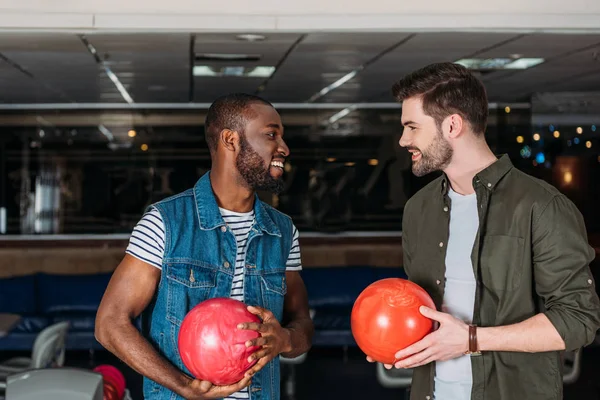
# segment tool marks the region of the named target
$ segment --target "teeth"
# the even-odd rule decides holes
[[[278,167],[283,169],[284,168],[284,164],[282,162],[276,161],[272,161],[271,164],[273,166]]]

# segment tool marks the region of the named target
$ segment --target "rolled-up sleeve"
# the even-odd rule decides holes
[[[600,326],[600,301],[596,292],[594,279],[591,273],[590,264],[596,254],[588,243],[585,225],[581,214],[574,204],[563,195],[556,195],[540,212],[533,222],[532,239],[532,246],[536,291],[545,303],[545,314],[565,342],[566,350],[574,350],[592,343]]]

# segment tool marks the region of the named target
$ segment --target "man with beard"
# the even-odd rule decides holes
[[[102,345],[144,376],[144,398],[149,399],[242,399],[259,392],[262,400],[280,399],[279,356],[296,357],[310,350],[313,330],[305,286],[300,276],[301,264],[297,230],[289,217],[259,200],[256,190],[281,191],[284,162],[290,151],[283,139],[283,128],[279,114],[268,102],[258,97],[244,94],[232,94],[217,99],[210,107],[205,121],[206,139],[211,153],[212,169],[201,177],[193,188],[152,205],[134,229],[125,256],[112,277],[98,311],[96,322],[96,337]],[[258,361],[241,381],[228,386],[215,386],[210,382],[194,379],[182,363],[177,346],[177,338],[181,322],[189,310],[202,301],[217,297],[230,297],[244,302],[250,311],[260,317],[261,323],[243,323],[237,328],[259,331],[260,337],[244,345],[261,347],[250,357]],[[142,314],[142,333],[138,332],[132,321]]]
[[[451,63],[441,63],[428,66],[405,77],[394,85],[393,94],[402,105],[403,134],[399,143],[412,154],[412,172],[418,176],[441,170],[441,176],[423,188],[407,202],[404,213],[402,232],[405,271],[410,280],[422,286],[433,298],[437,311],[422,307],[420,313],[436,322],[437,329],[418,342],[396,353],[395,368],[414,368],[410,399],[462,400],[466,399],[507,400],[518,399],[539,400],[562,399],[561,350],[574,351],[593,342],[600,323],[600,306],[589,264],[594,259],[594,251],[588,244],[583,219],[575,205],[555,188],[514,168],[507,155],[496,157],[487,145],[484,135],[488,116],[488,101],[484,85],[464,67]]]

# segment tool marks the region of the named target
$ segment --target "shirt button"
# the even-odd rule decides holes
[[[488,187],[492,187],[492,184],[490,183],[487,184]]]
[[[444,246],[443,242],[440,242],[439,245],[440,248]]]
[[[222,226],[221,229],[222,232],[226,232],[227,229],[226,226]]]
[[[442,209],[446,212],[448,212],[449,208],[446,206]]]
[[[229,268],[230,266],[229,262],[225,261],[223,265],[225,268]]]
[[[438,285],[442,282],[440,280],[436,280],[436,284]]]

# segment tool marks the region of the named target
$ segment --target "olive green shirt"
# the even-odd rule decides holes
[[[574,350],[592,343],[600,326],[600,304],[589,265],[594,257],[594,251],[588,243],[583,218],[574,204],[554,187],[514,168],[508,156],[503,155],[495,163],[478,173],[473,180],[480,222],[471,257],[476,283],[473,323],[482,327],[510,325],[527,319],[539,313],[545,314],[565,342],[567,350]],[[421,286],[432,296],[437,308],[441,310],[445,284],[445,257],[449,234],[450,202],[448,195],[449,181],[443,174],[412,197],[406,204],[403,221],[404,268],[408,278]],[[473,375],[472,400],[543,400],[562,399],[561,352],[526,353],[497,351],[471,357]],[[433,400],[435,362],[414,369],[410,399]]]

